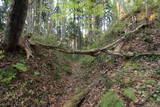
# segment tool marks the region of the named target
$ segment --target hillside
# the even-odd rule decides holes
[[[18,107],[159,107],[160,103],[160,9],[158,5],[154,7],[150,8],[150,16],[147,21],[146,19],[144,11],[136,11],[133,13],[124,17],[123,20],[113,24],[111,28],[100,37],[101,33],[97,34],[98,35],[94,42],[90,42],[79,50],[67,50],[65,46],[52,46],[57,44],[56,39],[54,39],[54,43],[49,37],[41,39],[39,35],[34,35],[31,41],[38,41],[34,43],[44,43],[40,45],[32,44],[33,57],[27,59],[25,51],[21,50],[20,52],[8,53],[0,50],[0,107],[11,107],[9,106]]]

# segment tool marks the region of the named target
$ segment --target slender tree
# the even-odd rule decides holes
[[[146,17],[147,22],[149,17],[148,4],[148,0],[145,0],[145,4],[146,16]]]

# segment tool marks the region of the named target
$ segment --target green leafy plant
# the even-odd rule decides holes
[[[0,59],[3,59],[5,57],[4,52],[5,51],[0,50]]]
[[[89,56],[83,56],[85,57],[81,58],[80,63],[81,61],[82,65],[86,66],[90,66],[94,60],[96,58]]]
[[[153,95],[151,95],[150,100],[155,102],[160,103],[160,90],[159,89],[155,91]]]
[[[16,78],[16,73],[15,73],[13,68],[11,67],[1,70],[0,71],[0,82],[2,83],[6,83],[7,84],[12,82],[12,80]]]
[[[146,80],[145,83],[147,84],[151,84],[156,83],[156,81],[154,80],[149,79],[151,80]]]
[[[152,43],[153,41],[153,37],[148,35],[145,35],[143,38],[144,41],[148,43]]]
[[[37,104],[46,104],[46,102],[40,99],[36,99],[33,101]]]
[[[17,69],[21,71],[25,72],[29,69],[28,68],[25,64],[21,63],[16,63],[18,64],[13,64],[12,66]]]
[[[62,73],[60,72],[54,72],[55,78],[55,79],[59,80],[62,76]]]
[[[34,76],[40,76],[42,74],[39,72],[34,72]]]
[[[63,68],[65,71],[71,71],[72,69],[70,66],[66,65],[64,65]]]

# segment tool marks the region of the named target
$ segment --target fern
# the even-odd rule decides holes
[[[12,65],[13,67],[21,71],[25,72],[29,69],[28,68],[25,64],[19,63]]]
[[[1,70],[0,71],[0,83],[4,83],[8,84],[12,82],[12,80],[16,78],[16,73],[15,73],[13,68],[11,67]]]

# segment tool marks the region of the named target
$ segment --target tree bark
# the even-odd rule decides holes
[[[19,48],[17,48],[19,43],[19,39],[23,31],[23,26],[24,28],[25,21],[27,14],[28,4],[28,0],[14,0],[13,5],[12,3],[11,11],[9,15],[9,19],[7,25],[7,27],[5,33],[6,33],[4,42],[6,46],[5,45],[5,50],[10,51],[16,50]]]

